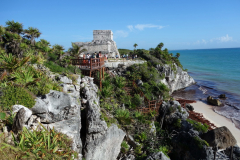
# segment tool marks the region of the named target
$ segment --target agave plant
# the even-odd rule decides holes
[[[12,77],[15,78],[15,83],[25,86],[27,86],[28,85],[36,82],[39,81],[39,78],[34,78],[35,75],[31,67],[25,68],[27,67],[22,67],[21,70],[19,69],[11,74]]]
[[[69,144],[70,146],[71,142],[64,134],[59,133],[54,130],[54,128],[49,130],[45,128],[42,124],[39,124],[39,126],[36,130],[30,131],[24,127],[22,133],[20,133],[18,137],[19,141],[14,137],[16,136],[12,135],[15,145],[16,146],[26,153],[26,155],[30,155],[30,153],[33,153],[37,158],[38,159],[45,159],[49,158],[53,159],[61,157],[63,159],[73,159],[77,157],[75,152],[71,150]],[[39,128],[41,127],[42,129]]]
[[[0,54],[0,63],[2,63],[1,68],[3,69],[7,69],[7,71],[11,73],[21,67],[25,65],[30,59],[30,57],[29,56],[21,59],[19,58],[17,58],[11,54],[12,53],[7,54],[3,52],[3,53]]]

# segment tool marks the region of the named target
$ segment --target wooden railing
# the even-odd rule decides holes
[[[72,59],[71,62],[72,60],[72,65],[77,65],[80,69],[84,69],[89,70],[101,68],[105,65],[104,64],[105,57],[100,57],[102,58],[95,58],[85,59],[81,58],[77,59]]]

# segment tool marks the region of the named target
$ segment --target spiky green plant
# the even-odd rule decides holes
[[[26,153],[26,157],[31,153],[33,153],[37,158],[38,159],[53,159],[61,157],[63,159],[72,159],[77,158],[77,156],[76,152],[72,151],[70,147],[70,146],[72,142],[68,139],[66,135],[59,133],[54,130],[54,128],[49,130],[45,128],[41,123],[40,125],[42,129],[37,128],[36,130],[30,131],[24,127],[22,132],[21,132],[17,138],[13,135],[14,144]]]

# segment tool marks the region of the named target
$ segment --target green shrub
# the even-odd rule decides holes
[[[203,147],[203,145],[209,146],[209,144],[204,140],[203,140],[200,138],[196,136],[195,135],[194,140],[195,142],[200,149],[204,148]]]
[[[162,152],[169,158],[168,154],[169,152],[168,146],[160,146],[158,150],[160,152]]]
[[[63,159],[73,159],[77,157],[77,153],[71,150],[71,140],[68,139],[67,136],[61,133],[58,133],[53,129],[49,131],[44,127],[41,125],[44,128],[41,131],[35,130],[32,132],[30,131],[24,127],[22,133],[20,133],[18,137],[19,141],[13,136],[15,146],[19,147],[19,148],[27,154],[23,157],[28,157],[29,153],[33,153],[36,157],[38,159],[57,159],[61,157]]]
[[[178,128],[181,128],[181,119],[177,119],[174,123],[174,126]]]
[[[126,141],[123,141],[121,144],[121,152],[125,153],[129,150],[130,146],[128,145]]]
[[[27,86],[28,89],[33,93],[38,96],[39,95],[44,95],[50,92],[50,90],[53,90],[62,91],[62,89],[57,83],[52,81],[46,77],[43,78],[39,80],[41,81],[39,81],[34,84]]]
[[[125,78],[120,76],[116,76],[115,78],[114,76],[114,85],[119,88],[123,88],[124,87],[126,83]]]
[[[137,107],[139,107],[141,105],[142,101],[142,100],[139,94],[134,94],[134,97],[132,99],[132,103]]]
[[[29,108],[32,108],[35,104],[35,97],[28,92],[27,89],[21,87],[13,86],[8,86],[4,88],[2,88],[2,96],[0,98],[0,104],[3,110],[6,110],[7,108],[13,106],[11,105],[19,104]]]
[[[130,118],[130,114],[128,110],[126,108],[125,110],[121,109],[117,109],[115,113],[115,116],[120,123],[123,124],[130,124],[131,120]]]
[[[191,124],[192,124],[194,129],[200,132],[206,133],[208,130],[209,126],[207,124],[203,124],[199,122],[189,119],[186,120]]]
[[[134,113],[134,117],[140,121],[140,122],[144,122],[144,116],[141,112],[135,111]]]
[[[137,142],[143,142],[147,139],[147,135],[146,132],[141,132],[141,133],[136,135],[135,138]]]

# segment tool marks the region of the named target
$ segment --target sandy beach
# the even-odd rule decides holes
[[[210,122],[214,124],[218,127],[225,126],[229,129],[237,141],[237,145],[240,146],[240,130],[236,128],[234,124],[228,119],[227,118],[220,115],[214,112],[212,108],[213,106],[206,104],[200,101],[197,101],[197,103],[191,103],[191,104],[194,108],[194,110],[195,112],[202,113],[204,117],[210,121]]]

